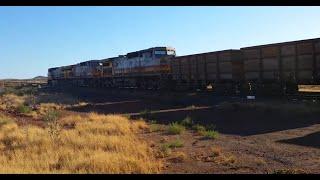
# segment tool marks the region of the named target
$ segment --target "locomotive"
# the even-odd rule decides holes
[[[114,88],[124,88],[129,87],[134,88],[160,90],[158,89],[181,90],[210,90],[216,92],[230,94],[234,93],[257,94],[281,94],[296,93],[298,90],[298,84],[310,84],[318,85],[320,82],[320,38],[279,43],[210,52],[180,56],[176,56],[176,50],[171,47],[156,47],[128,53],[125,55],[99,60],[92,60],[79,63],[74,65],[52,68],[48,69],[48,84],[51,86],[65,86],[67,85]]]
[[[155,47],[128,53],[125,55],[118,55],[120,56],[99,60],[92,60],[69,66],[52,68],[48,70],[48,84],[53,86],[58,85],[91,86],[92,87],[134,87],[148,89],[160,89],[166,87],[166,83],[170,81],[170,62],[171,58],[176,56],[175,49],[170,47]]]

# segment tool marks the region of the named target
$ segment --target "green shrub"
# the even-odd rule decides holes
[[[173,152],[172,151],[169,146],[168,144],[164,144],[160,147],[159,156],[162,158],[166,157],[171,156],[169,155]]]
[[[186,118],[182,120],[180,124],[186,127],[191,127],[193,123],[193,122],[191,118],[192,117],[187,116]]]
[[[203,132],[203,136],[205,136],[207,138],[212,139],[216,139],[219,135],[220,134],[216,131],[212,130],[208,130]]]
[[[18,86],[16,87],[5,87],[3,92],[1,93],[4,94],[14,94],[18,96],[29,95],[38,93],[37,92],[37,88],[35,87],[28,87]]]
[[[209,128],[213,130],[207,130],[204,126],[197,124],[193,126],[192,127],[193,131],[194,130],[202,136],[205,136],[206,138],[215,139],[218,137],[219,133],[216,131],[212,129],[214,129],[214,125],[211,125],[211,128]]]
[[[175,139],[177,140],[167,143],[163,145],[166,146],[170,148],[176,148],[183,147],[184,143],[182,140],[178,139]]]
[[[2,93],[2,95],[7,94],[13,94],[17,95],[18,94],[18,90],[16,88],[10,87],[5,87]]]
[[[161,130],[161,129],[160,125],[156,124],[151,124],[150,127],[150,132],[156,132]]]
[[[210,130],[215,130],[216,128],[217,127],[213,124],[210,124],[206,126],[207,128],[205,129]]]
[[[61,130],[60,123],[59,125],[58,120],[61,116],[61,113],[59,111],[50,109],[51,110],[47,111],[43,118],[43,120],[47,123],[48,129],[49,134],[51,138],[55,140],[59,138],[60,138],[60,134]]]
[[[197,124],[195,125],[194,126],[193,124],[192,129],[198,132],[206,131],[206,128],[204,126]]]
[[[26,114],[30,113],[32,110],[29,106],[23,105],[19,105],[17,108],[17,110],[19,113]]]
[[[176,134],[181,134],[185,131],[185,127],[176,122],[172,123],[171,123],[168,128],[168,133],[171,134],[175,135]]]
[[[59,111],[50,109],[50,111],[49,109],[43,117],[43,120],[48,123],[57,121],[60,117],[61,115],[61,113]]]

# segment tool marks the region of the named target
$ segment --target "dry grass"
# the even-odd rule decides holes
[[[34,96],[29,95],[19,96],[18,96],[14,94],[5,94],[2,96],[0,96],[0,110],[18,113],[38,119],[48,113],[48,111],[53,110],[61,110],[65,108],[64,105],[52,103],[44,103],[36,104]]]
[[[136,121],[132,124],[136,127],[133,128],[145,131],[150,131],[150,128],[144,120],[141,119]]]
[[[302,169],[277,169],[279,170],[275,170],[274,169],[273,174],[307,174],[307,171],[306,171]]]
[[[162,144],[164,145],[161,145],[158,152],[157,153],[157,158],[164,158],[170,156],[172,154],[172,150],[171,149],[167,144]]]
[[[219,156],[214,159],[214,160],[216,163],[221,164],[227,166],[231,166],[235,164],[236,162],[237,164],[237,159],[236,157],[232,155],[227,155],[223,154]]]
[[[157,132],[162,130],[161,126],[158,124],[150,124],[149,132]]]
[[[160,171],[161,163],[155,159],[152,151],[147,144],[137,138],[135,134],[146,126],[141,122],[132,122],[123,117],[115,115],[108,115],[106,116],[93,113],[81,116],[77,115],[72,115],[62,118],[59,124],[62,127],[69,125],[69,128],[61,128],[55,136],[50,136],[49,129],[31,126],[27,127],[19,127],[12,121],[5,121],[5,123],[0,123],[0,173],[156,173]]]
[[[5,111],[10,110],[16,109],[20,106],[23,105],[25,101],[25,97],[23,96],[18,96],[14,94],[6,94],[2,96],[0,96],[0,109],[3,110],[7,110]]]
[[[320,86],[318,85],[299,85],[298,87],[300,92],[320,92]]]
[[[187,155],[183,152],[178,152],[174,153],[172,158],[170,158],[170,162],[171,161],[175,163],[180,163],[184,162],[187,158]]]
[[[222,149],[219,147],[213,147],[211,148],[212,154],[213,157],[217,157],[221,155],[222,153]]]
[[[207,157],[206,157],[205,161],[206,161],[212,162],[220,164],[227,166],[231,166],[237,163],[238,161],[238,160],[234,155],[226,153],[224,153],[221,147],[211,147],[211,155]]]
[[[53,103],[41,103],[37,108],[37,113],[39,116],[43,116],[49,112],[49,111],[54,110],[60,110],[64,109],[64,107],[60,105]]]
[[[258,157],[254,159],[255,163],[259,166],[263,166],[268,164],[267,163],[264,159],[260,158],[259,159]]]

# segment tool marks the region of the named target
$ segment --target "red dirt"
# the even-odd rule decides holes
[[[45,124],[43,120],[39,119],[32,118],[32,117],[17,113],[13,112],[5,112],[7,111],[0,110],[0,113],[5,115],[14,119],[19,126],[33,125],[41,127],[45,127]]]
[[[181,120],[189,116],[196,122],[206,126],[214,124],[221,135],[216,139],[205,139],[192,130],[188,130],[184,133],[180,135],[168,135],[165,130],[158,132],[144,133],[139,135],[142,139],[146,140],[156,152],[163,143],[163,140],[171,141],[179,137],[184,142],[184,146],[173,150],[174,154],[162,159],[165,165],[162,173],[272,173],[278,170],[286,169],[297,170],[308,173],[320,173],[320,123],[319,114],[311,114],[303,116],[297,116],[290,112],[267,111],[255,110],[221,111],[215,106],[224,101],[232,102],[239,101],[246,101],[237,97],[223,97],[206,94],[162,94],[151,92],[134,92],[130,90],[118,90],[114,91],[98,90],[80,88],[76,90],[72,89],[60,91],[58,90],[49,90],[44,93],[58,92],[68,93],[84,102],[89,102],[87,106],[69,108],[70,113],[95,112],[106,114],[110,113],[123,114],[131,113],[134,119],[139,117],[139,113],[147,109],[153,111],[149,118],[155,121],[165,129],[168,123]],[[175,152],[183,152],[187,158],[180,163],[172,159]],[[36,123],[36,120],[17,117],[21,124]],[[221,148],[221,155],[217,157],[212,156],[212,147]],[[268,103],[274,101],[262,99],[260,101]]]

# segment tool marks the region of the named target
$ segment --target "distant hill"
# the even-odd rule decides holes
[[[44,76],[37,76],[31,79],[34,80],[46,80],[48,78]]]
[[[47,77],[43,76],[36,76],[36,77],[29,79],[0,79],[0,81],[22,81],[37,80],[47,80]]]

